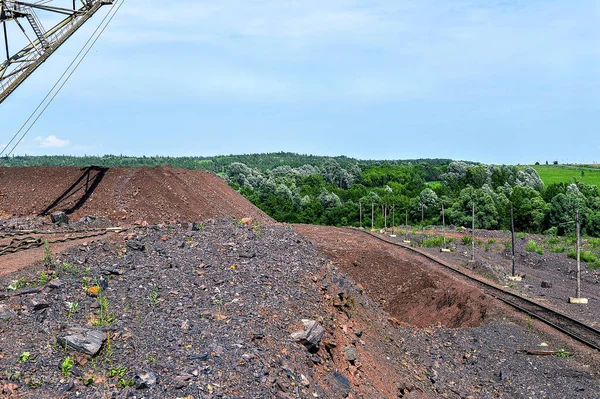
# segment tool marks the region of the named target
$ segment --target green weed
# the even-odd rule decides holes
[[[25,287],[26,285],[25,279],[22,277],[17,280],[13,280],[8,286],[7,289],[9,291],[15,291]]]
[[[48,283],[49,279],[49,278],[48,274],[44,271],[42,271],[39,276],[39,285],[42,286],[46,285]]]
[[[31,355],[31,353],[29,352],[23,352],[19,357],[19,361],[22,362],[26,362],[30,359]]]
[[[550,252],[557,253],[563,253],[567,250],[566,246],[562,245],[551,245],[549,249]]]
[[[113,377],[123,378],[128,369],[129,368],[118,366],[120,367],[111,368],[109,372],[109,378],[115,378]]]
[[[555,355],[558,357],[563,358],[569,358],[570,356],[570,354],[563,349],[562,348],[558,350]]]
[[[156,305],[158,302],[158,289],[157,285],[153,285],[147,298],[147,299],[151,305]]]
[[[133,386],[135,383],[133,379],[121,379],[117,384],[117,388],[121,389]]]
[[[527,234],[523,232],[519,232],[518,234],[517,232],[517,238],[522,239],[524,239],[526,235]]]
[[[598,260],[598,256],[594,253],[590,251],[581,251],[580,254],[580,260],[587,263],[593,263],[597,261]],[[574,249],[573,250],[569,252],[567,256],[572,259],[577,259],[577,251],[578,250]]]
[[[535,252],[541,255],[545,254],[544,253],[543,245],[539,244],[533,240],[529,240],[525,246],[525,250],[529,252]]]
[[[69,376],[71,372],[74,365],[74,361],[69,357],[66,357],[62,363],[61,364],[61,372],[63,376],[65,378]]]
[[[98,296],[98,300],[100,307],[97,313],[98,318],[92,321],[93,326],[104,326],[109,325],[115,322],[114,314],[110,313],[109,309],[109,305],[108,298],[103,295]]]
[[[44,242],[43,250],[43,254],[42,261],[46,268],[51,268],[55,266],[53,258],[53,255],[49,247],[49,243],[46,239]]]

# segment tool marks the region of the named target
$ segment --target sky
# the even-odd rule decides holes
[[[600,1],[594,0],[317,0],[172,0],[126,0],[122,8],[78,70],[14,153],[19,154],[109,154],[195,156],[286,151],[319,155],[342,155],[366,159],[448,158],[489,163],[600,162]],[[32,112],[99,23],[107,9],[94,17],[0,106],[0,145],[7,142]],[[54,0],[56,6],[71,1]]]

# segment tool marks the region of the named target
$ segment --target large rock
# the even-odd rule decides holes
[[[302,321],[304,325],[304,330],[302,331],[295,332],[291,334],[292,339],[304,345],[309,351],[314,353],[318,351],[320,342],[322,338],[325,333],[325,330],[317,321],[304,319]]]
[[[333,391],[333,398],[344,398],[348,397],[351,391],[351,387],[350,382],[346,377],[337,372],[334,372],[329,375],[327,379],[327,383]]]
[[[66,213],[61,211],[62,212],[56,212],[51,214],[51,219],[52,223],[59,224],[59,225],[68,224],[69,222],[68,215],[67,217]]]
[[[92,356],[96,355],[100,350],[107,337],[105,332],[100,331],[74,327],[76,328],[70,328],[64,336],[58,337],[58,343],[63,346],[69,349]]]

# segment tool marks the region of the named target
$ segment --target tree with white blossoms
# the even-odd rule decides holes
[[[324,188],[318,198],[319,201],[325,209],[333,209],[338,207],[342,205],[340,198],[334,193],[332,193],[325,189]]]

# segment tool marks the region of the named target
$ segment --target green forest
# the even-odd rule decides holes
[[[60,156],[3,158],[0,162],[1,166],[153,166],[169,164],[175,167],[211,170],[226,179],[231,186],[272,217],[281,222],[318,224],[340,226],[358,226],[362,223],[364,227],[404,224],[407,218],[410,225],[442,225],[442,207],[446,224],[470,227],[474,203],[476,228],[509,230],[511,207],[513,211],[516,231],[558,235],[569,234],[574,231],[576,215],[579,211],[582,231],[591,236],[600,236],[600,194],[596,185],[585,184],[584,180],[575,178],[546,185],[532,166],[487,165],[442,159],[397,160],[358,160],[346,157],[325,157],[287,153],[276,153],[185,158],[104,156],[100,157],[78,157]]]

